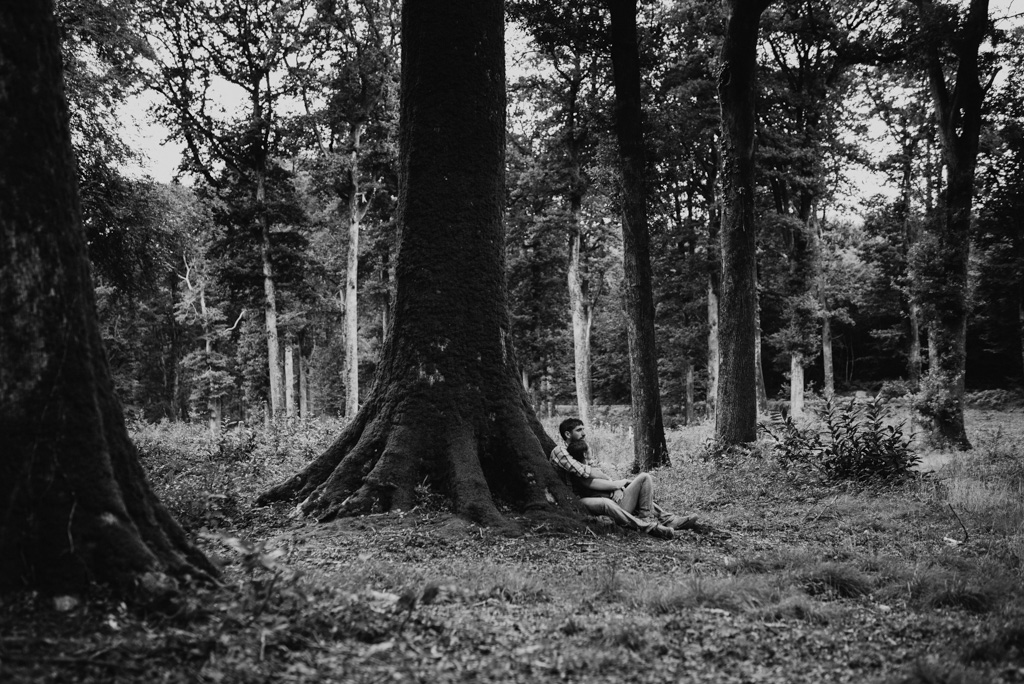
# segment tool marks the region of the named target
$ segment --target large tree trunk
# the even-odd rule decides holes
[[[569,262],[567,273],[570,308],[574,347],[574,371],[577,400],[578,416],[585,424],[590,424],[590,411],[592,403],[591,358],[590,334],[591,336],[593,310],[583,284],[582,271],[582,233],[575,211],[573,232],[571,236]]]
[[[925,262],[917,265],[925,272],[918,285],[923,307],[927,311],[930,351],[928,375],[919,406],[930,420],[932,437],[964,449],[970,448],[964,421],[964,401],[970,223],[984,94],[980,79],[979,49],[988,29],[988,0],[972,0],[954,47],[957,58],[955,84],[951,89],[947,84],[936,35],[931,37],[929,44],[929,77],[947,175],[940,221],[933,222],[922,257]],[[932,0],[918,0],[924,30],[934,30]]]
[[[768,4],[767,0],[726,0],[729,15],[723,47],[718,87],[722,116],[723,213],[721,232],[722,272],[720,311],[720,363],[716,415],[716,440],[727,445],[753,441],[756,437],[757,400],[755,358],[756,300],[756,228],[754,222],[754,159],[756,52],[760,16]]]
[[[209,576],[215,572],[152,493],[127,433],[102,346],[80,212],[61,76],[61,54],[51,1],[44,0],[0,4],[0,311],[0,428],[4,441],[0,470],[0,590],[30,588],[53,592],[79,591],[92,582],[104,582],[126,595],[158,585],[162,573]]]
[[[417,486],[423,483],[451,498],[457,514],[482,524],[502,521],[495,499],[521,510],[565,514],[577,511],[576,500],[545,458],[554,441],[544,433],[521,386],[512,342],[504,274],[503,206],[505,105],[504,90],[503,3],[499,0],[409,0],[403,5],[400,149],[399,243],[394,315],[376,376],[364,406],[334,444],[297,475],[266,492],[260,502],[300,497],[302,510],[321,519],[374,510],[410,509],[417,504]]]
[[[614,121],[619,150],[620,196],[622,219],[625,304],[630,367],[634,442],[634,473],[670,465],[663,424],[658,377],[658,358],[655,336],[655,313],[650,256],[647,204],[646,154],[644,149],[639,54],[636,18],[637,0],[610,0],[611,32],[611,53],[615,94]]]

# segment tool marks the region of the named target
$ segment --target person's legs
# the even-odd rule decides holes
[[[619,504],[624,510],[635,515],[640,518],[650,518],[653,514],[654,485],[652,477],[647,473],[639,473],[625,489],[623,497]]]
[[[609,498],[601,497],[585,497],[580,500],[586,510],[593,515],[604,515],[612,519],[616,524],[630,528],[643,531],[660,538],[671,539],[673,535],[672,530],[651,520],[642,520],[631,514]]]
[[[695,529],[698,525],[698,515],[690,513],[673,514],[666,511],[655,503],[652,507],[653,512],[657,518],[660,524],[671,528],[675,530],[684,529]]]

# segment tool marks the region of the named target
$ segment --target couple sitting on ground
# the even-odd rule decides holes
[[[605,515],[620,525],[640,530],[659,538],[672,540],[675,530],[684,529],[702,530],[704,526],[699,523],[696,515],[675,515],[664,511],[654,501],[654,481],[648,473],[641,473],[630,479],[614,480],[590,462],[584,424],[578,418],[568,418],[559,425],[559,432],[562,442],[556,445],[550,455],[551,462],[569,481],[584,507],[592,516]]]

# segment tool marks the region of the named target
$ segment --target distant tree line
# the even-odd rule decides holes
[[[90,251],[100,282],[99,301],[115,379],[129,409],[145,419],[258,420],[288,415],[354,414],[370,383],[392,312],[397,194],[398,6],[385,0],[297,3],[274,0],[187,0],[176,4],[59,2]],[[943,387],[1016,387],[1024,374],[1024,272],[1014,172],[1020,165],[1020,33],[979,5],[778,0],[763,7],[756,42],[753,222],[756,231],[755,392],[762,411],[769,399],[782,399],[798,414],[807,391],[877,390],[884,381],[903,381],[925,411],[948,412]],[[624,213],[638,190],[622,185],[611,13],[606,3],[573,0],[562,3],[509,2],[506,250],[513,332],[523,383],[540,412],[571,402],[587,417],[592,404],[624,404],[633,398],[629,315],[638,305],[624,267]],[[647,247],[652,300],[660,413],[684,422],[713,412],[718,382],[723,198],[721,74],[729,11],[716,1],[624,7],[636,21],[640,156]],[[160,94],[156,114],[186,149],[181,172],[192,184],[168,186],[126,177],[121,169],[134,153],[114,133],[113,117],[124,95],[144,88]],[[976,172],[961,181],[964,129],[977,128]],[[949,118],[976,109],[969,121]]]

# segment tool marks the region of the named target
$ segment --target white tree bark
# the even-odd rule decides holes
[[[568,282],[574,343],[575,377],[578,412],[578,418],[590,426],[591,395],[590,338],[592,322],[592,307],[586,300],[582,282],[581,263],[582,236],[578,228],[573,235],[570,250],[570,258],[568,270]]]
[[[285,399],[286,415],[289,421],[295,418],[296,414],[295,385],[295,362],[292,341],[288,341],[285,346],[284,361],[285,391]]]
[[[299,415],[302,420],[306,420],[310,418],[310,411],[308,373],[308,360],[301,352],[301,346],[298,361],[299,383]]]
[[[256,202],[259,207],[262,239],[261,252],[264,281],[265,309],[265,327],[267,336],[268,356],[268,371],[270,390],[269,422],[275,420],[283,409],[283,386],[280,357],[280,348],[278,332],[276,291],[273,268],[271,258],[270,227],[268,219],[265,214],[265,179],[263,173],[258,173]]]
[[[708,340],[708,354],[707,358],[708,370],[707,410],[709,419],[713,416],[715,398],[717,397],[720,356],[719,345],[719,305],[718,298],[713,284],[709,282],[707,298]]]
[[[348,237],[348,246],[345,289],[344,293],[345,329],[345,381],[346,391],[345,416],[351,418],[358,412],[359,404],[358,312],[358,264],[361,220],[364,212],[360,205],[359,151],[362,128],[362,124],[354,124],[352,132],[352,148],[350,154],[350,194],[347,207]]]
[[[804,413],[804,378],[803,355],[799,353],[792,353],[791,358],[790,381],[790,414],[795,419],[803,417]]]

